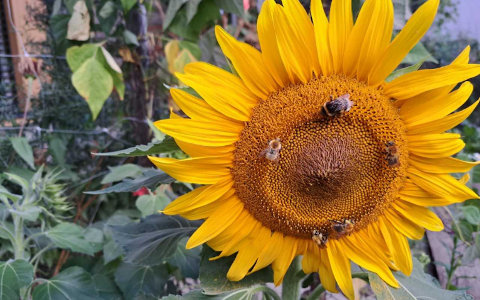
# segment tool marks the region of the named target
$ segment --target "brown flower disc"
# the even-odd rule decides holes
[[[381,88],[370,87],[356,80],[340,76],[331,76],[314,79],[305,84],[291,85],[270,95],[253,109],[251,120],[246,123],[235,148],[232,172],[236,194],[255,218],[273,231],[304,238],[311,238],[313,230],[318,230],[332,238],[341,238],[333,232],[332,224],[336,221],[352,220],[355,224],[354,229],[358,231],[377,218],[395,198],[406,176],[407,157],[405,128],[392,101],[383,95]],[[323,112],[323,106],[328,101],[348,93],[354,104],[350,110],[332,118]],[[388,164],[386,148],[387,142],[393,142],[398,150],[399,165],[393,166]],[[269,142],[277,138],[281,140],[281,148],[276,159],[267,159],[266,154]]]

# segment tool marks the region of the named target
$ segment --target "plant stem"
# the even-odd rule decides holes
[[[24,253],[25,248],[24,235],[23,223],[23,219],[21,217],[13,215],[13,219],[15,231],[15,236],[14,241],[16,242],[12,245],[14,248],[14,256],[15,260],[20,259],[24,259],[25,251]]]
[[[301,278],[299,278],[298,273],[301,269],[301,264],[300,257],[297,256],[292,262],[286,274],[283,282],[282,293],[282,300],[297,300],[300,298]]]
[[[325,289],[320,283],[305,300],[315,300],[320,299],[320,295],[325,291]]]

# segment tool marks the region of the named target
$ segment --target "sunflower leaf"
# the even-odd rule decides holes
[[[99,153],[95,153],[96,156],[108,156],[123,157],[142,156],[158,154],[175,151],[179,149],[175,142],[173,138],[169,137],[165,137],[163,140],[159,141],[151,142],[146,145],[139,145],[125,149],[111,152]]]
[[[10,260],[5,262],[0,262],[0,299],[19,299],[20,295],[19,294],[20,289],[28,285],[32,282],[34,274],[33,267],[31,264],[24,260]]]
[[[210,258],[219,255],[213,250],[204,244],[202,254],[202,258],[200,264],[200,274],[199,276],[202,288],[205,294],[210,295],[218,295],[223,293],[250,287],[254,285],[273,281],[273,273],[270,267],[265,268],[250,275],[239,281],[233,282],[228,280],[226,276],[229,269],[235,259],[234,255],[212,261],[209,260]]]
[[[102,194],[113,193],[128,192],[132,192],[137,190],[143,187],[153,187],[159,184],[164,184],[173,183],[174,179],[162,171],[155,169],[148,169],[142,173],[142,175],[134,179],[125,178],[120,182],[107,188],[101,190],[91,191],[87,191],[83,193],[87,194],[96,195]]]
[[[144,266],[131,264],[122,262],[115,272],[115,281],[122,291],[125,299],[137,299],[136,296],[143,295],[158,297],[166,294],[165,285],[169,277],[169,273],[165,265],[153,266]]]
[[[395,278],[399,281],[400,288],[393,288],[386,283],[376,274],[369,272],[368,276],[371,287],[378,299],[389,299],[393,300],[398,299],[414,300],[419,299],[425,299],[448,300],[452,299],[461,300],[474,300],[471,296],[466,294],[465,291],[451,291],[442,289],[433,277],[425,273],[424,273],[422,265],[417,259],[413,258],[413,263],[414,267],[411,276],[408,277],[399,272],[394,273]]]
[[[190,235],[201,223],[197,221],[191,221],[175,216],[168,216],[161,214],[154,214],[143,219],[138,223],[132,223],[122,226],[111,226],[112,235],[115,241],[123,248],[125,255],[125,261],[139,265],[153,266],[161,264],[169,257],[175,253],[179,241],[186,236]]]

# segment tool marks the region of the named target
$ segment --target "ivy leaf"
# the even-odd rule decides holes
[[[19,293],[20,289],[28,285],[32,282],[34,274],[33,267],[31,264],[24,260],[11,260],[4,262],[0,262],[0,299],[20,299]]]
[[[47,237],[51,239],[54,244],[58,247],[64,249],[69,249],[74,252],[84,253],[86,254],[93,255],[95,251],[93,246],[89,241],[85,239],[85,232],[84,228],[72,223],[60,223],[60,224],[52,228],[45,233]]]
[[[143,266],[126,263],[122,263],[117,269],[115,273],[115,281],[122,291],[125,299],[135,299],[135,297],[141,294],[154,296],[158,297],[166,294],[165,287],[164,287],[169,277],[169,273],[164,265],[150,267],[152,266]]]
[[[130,192],[136,191],[143,187],[153,187],[159,184],[168,184],[174,182],[175,180],[167,174],[160,170],[154,169],[148,169],[142,173],[142,175],[134,179],[125,179],[118,183],[110,187],[106,188],[102,190],[93,191],[89,191],[83,192],[86,194],[96,195],[109,193]]]
[[[423,299],[450,300],[450,299],[463,300],[473,300],[473,298],[465,293],[465,291],[451,291],[442,289],[435,281],[435,279],[429,275],[423,272],[423,266],[417,259],[413,258],[413,270],[411,276],[408,277],[398,271],[393,274],[400,284],[400,288],[393,288],[387,284],[376,274],[369,272],[368,275],[370,284],[377,298],[390,300],[401,299],[410,300]]]
[[[228,280],[226,277],[228,271],[236,256],[225,257],[212,261],[208,260],[218,254],[206,245],[203,246],[202,256],[200,264],[200,272],[199,277],[204,293],[210,295],[216,295],[244,288],[250,287],[254,285],[273,281],[273,273],[270,267],[262,269],[250,275],[239,281],[233,282]]]
[[[151,266],[161,264],[165,259],[174,254],[180,239],[191,234],[195,230],[199,227],[200,221],[190,221],[177,216],[171,216],[156,214],[149,216],[137,223],[133,223],[122,226],[111,226],[112,235],[116,242],[123,247],[125,254],[125,261],[140,265],[144,265]]]
[[[80,300],[99,299],[99,295],[97,291],[91,275],[80,267],[76,266],[64,270],[57,275],[36,287],[33,292],[32,298],[35,300],[66,300],[71,299]]]
[[[13,137],[9,139],[12,145],[12,146],[17,154],[33,169],[35,169],[34,164],[34,159],[32,147],[29,144],[27,139],[23,137]]]
[[[87,102],[92,113],[93,119],[96,119],[105,101],[106,101],[113,89],[113,81],[112,77],[105,67],[94,57],[92,57],[82,64],[80,68],[72,75],[72,83],[78,92]]]
[[[110,156],[121,157],[144,156],[158,154],[176,151],[179,149],[173,138],[169,137],[165,137],[162,141],[151,142],[146,145],[139,145],[129,148],[121,150],[111,152],[99,153],[95,153],[96,156]]]

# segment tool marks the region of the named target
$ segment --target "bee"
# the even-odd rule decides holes
[[[262,153],[265,157],[267,159],[271,161],[277,161],[279,156],[280,151],[282,147],[280,138],[277,138],[270,141],[269,141],[267,149],[265,149]]]
[[[338,236],[349,235],[353,232],[355,222],[352,220],[344,219],[344,221],[338,221],[334,220],[330,221],[333,223],[332,226],[333,230],[337,233]]]
[[[320,247],[324,248],[328,240],[328,235],[326,234],[324,234],[317,230],[313,230],[312,235],[312,240]]]
[[[385,153],[386,151],[386,159],[388,163],[389,166],[394,167],[398,166],[400,165],[399,158],[399,154],[398,149],[393,141],[388,141],[386,144]]]
[[[331,117],[334,117],[342,114],[349,111],[355,103],[354,102],[350,100],[350,96],[349,94],[345,94],[335,99],[334,100],[332,95],[331,97],[332,99],[324,104],[323,106],[323,110],[325,114]]]

